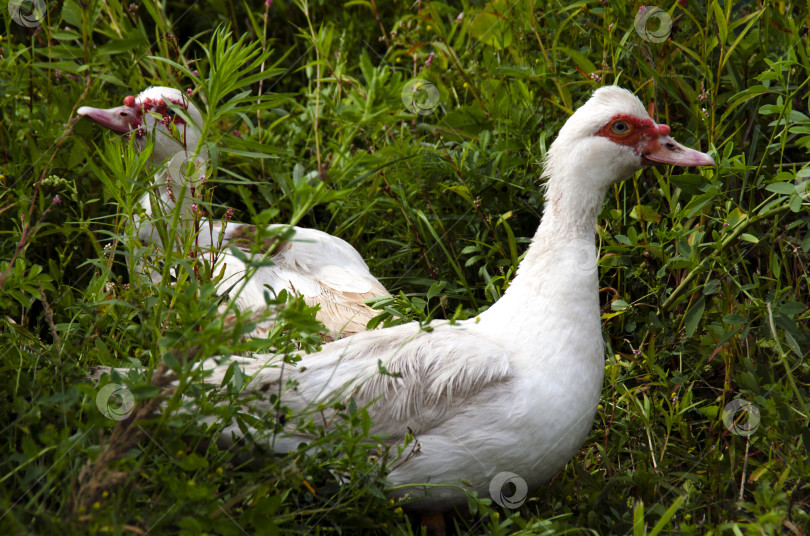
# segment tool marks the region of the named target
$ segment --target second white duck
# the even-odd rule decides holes
[[[366,323],[378,313],[365,304],[365,300],[389,294],[384,286],[372,275],[360,254],[344,240],[317,230],[283,225],[270,225],[269,230],[292,229],[295,234],[291,240],[276,244],[270,259],[274,265],[258,268],[249,279],[245,280],[246,266],[227,250],[232,243],[249,254],[258,230],[255,226],[229,221],[209,221],[202,218],[194,245],[205,251],[215,250],[218,261],[216,273],[225,268],[224,276],[218,287],[221,293],[229,291],[238,309],[248,311],[261,311],[265,305],[264,294],[267,285],[276,293],[284,289],[295,295],[302,295],[309,305],[321,305],[316,317],[327,329],[327,340],[332,340],[365,330]],[[186,178],[184,171],[197,149],[203,119],[197,107],[178,89],[163,87],[151,87],[136,96],[126,96],[122,106],[106,109],[82,106],[77,113],[115,132],[132,135],[137,149],[144,150],[148,136],[155,137],[150,163],[159,170],[155,176],[155,193],[144,195],[140,202],[147,217],[134,216],[139,238],[145,242],[162,244],[155,227],[149,220],[161,214],[170,214],[177,204],[183,205],[183,221],[191,221],[193,179]],[[200,176],[205,164],[205,155],[201,153],[193,163]],[[268,331],[272,322],[262,322],[253,333],[259,335]],[[180,107],[190,121],[177,114],[168,104]]]

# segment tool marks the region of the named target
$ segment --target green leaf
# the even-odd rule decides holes
[[[644,521],[644,504],[642,500],[638,500],[634,506],[633,513],[633,532],[634,536],[644,536],[645,532],[646,525]]]
[[[703,295],[710,295],[715,294],[719,292],[720,286],[720,281],[716,279],[713,279],[706,282],[704,286]]]
[[[711,6],[714,12],[714,20],[717,25],[720,43],[725,44],[727,40],[728,30],[727,22],[725,14],[720,6],[719,1],[715,0]]]
[[[512,31],[508,19],[500,14],[487,11],[473,15],[469,25],[469,33],[476,39],[487,45],[499,50],[509,46],[513,40]]]
[[[687,494],[685,494],[678,497],[675,502],[671,505],[661,517],[649,533],[649,536],[657,536],[669,523],[672,518],[683,505],[687,498]]]
[[[773,183],[769,184],[764,188],[768,191],[780,194],[789,195],[795,193],[795,185],[791,182],[781,182],[777,183]]]
[[[670,182],[690,195],[696,195],[701,193],[701,187],[709,183],[705,176],[697,174],[681,174],[679,175],[674,175],[670,176]]]
[[[98,48],[97,54],[102,55],[112,55],[117,54],[131,50],[139,46],[143,43],[143,39],[139,37],[140,38],[117,40],[113,40]]]
[[[614,311],[623,311],[629,308],[629,304],[623,300],[619,299],[618,299],[611,302],[611,309]]]
[[[728,314],[723,317],[723,322],[730,325],[740,325],[747,324],[748,320],[746,317],[734,314]]]
[[[696,300],[694,301],[689,309],[686,313],[685,320],[685,332],[688,337],[690,337],[694,334],[699,322],[703,315],[705,307],[705,296],[701,296]]]
[[[82,27],[82,10],[75,0],[65,0],[62,9],[62,20],[72,26],[80,28]]]
[[[645,205],[637,205],[633,207],[630,213],[630,217],[639,221],[656,223],[661,221],[661,215],[656,211],[650,207]]]
[[[570,57],[579,68],[587,74],[593,73],[597,71],[596,66],[583,54],[570,48],[562,46],[559,46],[555,48]]]
[[[801,211],[803,206],[803,198],[799,195],[793,195],[790,199],[789,205],[790,209],[793,213],[797,213]]]
[[[193,471],[209,468],[209,463],[207,459],[195,453],[191,453],[180,458],[177,463],[180,467],[186,471]]]

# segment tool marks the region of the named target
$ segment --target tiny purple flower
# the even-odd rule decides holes
[[[434,53],[432,51],[429,56],[425,62],[425,67],[429,67],[432,62],[434,57]]]

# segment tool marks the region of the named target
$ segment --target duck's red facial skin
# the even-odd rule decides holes
[[[649,118],[642,119],[637,117],[624,114],[617,114],[603,127],[595,135],[607,138],[617,144],[631,147],[636,154],[642,157],[642,163],[646,166],[657,164],[662,164],[686,166],[707,166],[714,165],[713,159],[706,154],[682,146],[669,137],[670,129],[667,125],[657,124]]]
[[[669,128],[665,125],[657,125],[650,119],[641,119],[637,117],[623,114],[617,114],[603,127],[595,135],[605,137],[618,144],[633,147],[634,151],[640,155],[650,151],[654,151],[657,147],[651,145],[657,145],[659,136],[669,134]],[[665,128],[666,134],[662,133]]]
[[[130,118],[128,122],[131,127],[130,130],[135,136],[140,137],[145,135],[145,131],[143,127],[143,112],[142,108],[138,107],[134,96],[129,95],[124,98],[123,104],[123,108],[127,109],[130,115]]]
[[[96,113],[88,116],[107,127],[121,133],[131,133],[139,138],[146,135],[143,120],[144,113],[158,113],[162,118],[161,122],[168,128],[170,124],[179,125],[187,124],[181,117],[174,113],[164,99],[148,99],[138,102],[134,96],[130,95],[123,98],[123,106],[109,110],[100,110]],[[187,103],[170,100],[171,103],[187,109]],[[113,122],[111,118],[104,118],[102,113],[116,116],[117,121]]]
[[[140,102],[139,106],[141,114],[145,111],[155,113],[161,115],[163,119],[163,124],[168,127],[169,122],[178,125],[185,125],[186,123],[183,119],[172,110],[164,99],[153,99],[147,98]],[[184,102],[178,102],[168,99],[171,104],[187,109],[187,104]]]
[[[146,131],[143,127],[143,117],[145,113],[154,113],[158,114],[162,117],[161,121],[168,130],[170,124],[179,125],[184,125],[187,123],[172,110],[164,99],[152,99],[148,98],[138,103],[133,96],[127,96],[124,100],[124,106],[132,109],[133,118],[131,122],[133,126],[132,131],[136,136],[141,137],[146,135]],[[168,101],[187,110],[187,103],[183,102],[175,102],[173,99]]]

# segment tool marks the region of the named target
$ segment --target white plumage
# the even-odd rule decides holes
[[[309,305],[321,305],[317,317],[328,330],[327,339],[332,340],[362,331],[376,312],[364,303],[368,299],[389,294],[383,285],[372,275],[363,259],[351,245],[339,238],[317,230],[281,225],[270,225],[269,230],[293,229],[293,239],[284,242],[266,241],[258,255],[262,256],[273,246],[269,257],[274,265],[259,267],[250,278],[245,281],[246,265],[230,253],[229,246],[234,244],[248,254],[258,232],[255,226],[229,221],[209,221],[203,218],[195,240],[196,247],[208,254],[215,252],[217,260],[215,274],[224,269],[224,276],[218,288],[221,293],[228,291],[236,306],[242,311],[262,311],[265,306],[264,294],[268,286],[275,294],[284,289],[295,295],[302,295]],[[206,153],[196,154],[203,118],[194,104],[179,90],[152,86],[135,97],[125,97],[123,106],[107,109],[81,107],[77,113],[116,132],[133,134],[137,149],[144,150],[148,136],[154,136],[154,146],[149,160],[159,169],[154,177],[155,187],[151,196],[147,194],[140,201],[144,214],[134,216],[139,238],[145,242],[163,246],[151,218],[172,213],[176,205],[182,205],[181,225],[192,222],[193,189],[199,186],[199,177],[205,176]],[[267,334],[272,321],[258,323],[254,335]],[[184,114],[178,114],[167,102],[181,109]],[[194,171],[188,174],[189,165]]]
[[[636,97],[619,87],[600,88],[566,123],[546,155],[547,197],[543,218],[513,282],[502,298],[479,317],[452,324],[446,321],[433,322],[426,331],[414,323],[361,334],[325,345],[320,352],[304,355],[297,367],[280,365],[280,356],[231,357],[251,378],[244,394],[260,396],[244,403],[244,411],[257,416],[274,417],[268,395],[281,393],[282,404],[291,409],[295,419],[315,412],[318,403],[353,398],[358,406],[368,405],[374,433],[388,434],[393,444],[412,430],[420,446],[419,453],[397,464],[388,477],[394,486],[414,486],[396,491],[399,496],[409,491],[419,498],[411,507],[423,511],[442,511],[464,501],[463,487],[487,497],[491,480],[502,471],[518,474],[532,490],[552,477],[574,455],[589,433],[601,392],[604,368],[594,236],[597,215],[607,188],[651,162],[688,165],[713,165],[711,157],[678,144],[668,136],[668,126],[655,124]],[[271,441],[276,451],[287,451],[309,438],[291,433],[286,436],[253,439]],[[212,369],[205,382],[219,386],[230,363],[217,364],[211,359],[203,365]],[[219,439],[226,444],[242,435],[234,424]],[[448,485],[444,487],[419,487],[424,483]],[[316,422],[329,421],[320,410]],[[381,375],[379,362],[390,372]]]

